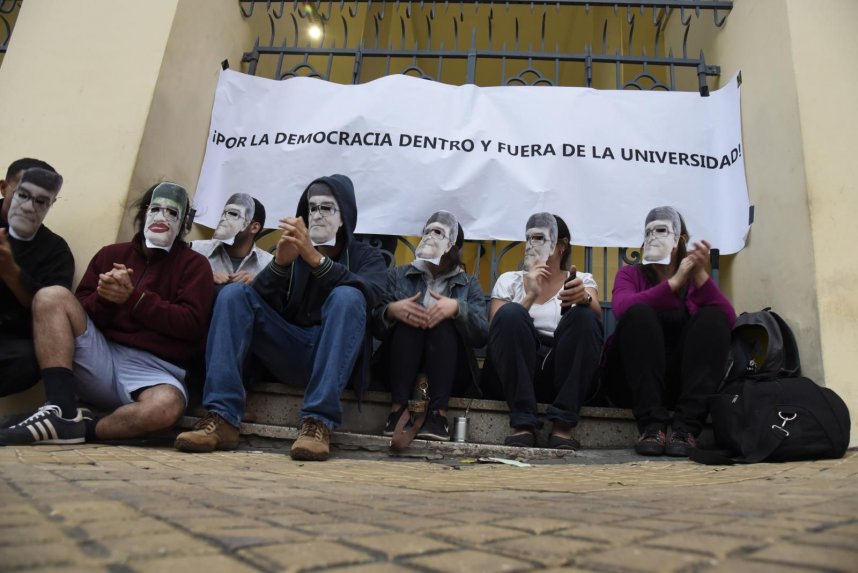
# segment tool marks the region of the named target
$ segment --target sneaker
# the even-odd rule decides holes
[[[316,461],[323,461],[328,459],[330,452],[330,431],[324,423],[318,420],[311,418],[305,418],[301,423],[298,437],[293,444],[291,448],[290,455],[293,460]]]
[[[696,439],[692,434],[685,430],[680,429],[671,431],[670,438],[665,448],[665,454],[669,456],[678,457],[688,457],[691,451],[697,447]]]
[[[209,412],[194,425],[194,429],[180,434],[175,438],[174,447],[179,450],[186,452],[210,452],[216,450],[233,450],[238,447],[239,439],[239,430],[227,422],[216,413]]]
[[[449,441],[450,437],[448,419],[436,410],[430,412],[416,437],[420,439],[435,441]]]
[[[515,433],[506,437],[504,440],[504,445],[516,447],[535,447],[536,441],[535,432],[532,430],[520,433]]]
[[[85,425],[79,410],[74,420],[63,418],[61,408],[55,405],[50,404],[40,407],[38,411],[12,427],[0,431],[0,444],[5,445],[32,444],[76,444],[85,442]]]
[[[648,456],[659,456],[665,453],[666,436],[664,430],[657,428],[649,428],[640,435],[634,449],[638,454]]]
[[[581,446],[579,441],[573,437],[567,438],[553,434],[549,436],[548,447],[552,449],[570,450],[575,451],[579,450]]]
[[[403,412],[407,409],[407,405],[403,405],[396,411],[390,413],[387,419],[384,430],[383,435],[388,437],[392,437],[394,435],[396,426]]]

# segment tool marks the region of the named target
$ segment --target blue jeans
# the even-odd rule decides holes
[[[366,330],[366,304],[363,294],[355,287],[339,286],[331,291],[322,307],[322,324],[314,326],[299,326],[288,322],[263,300],[252,287],[237,282],[224,288],[216,300],[206,348],[206,378],[202,403],[207,411],[216,413],[233,426],[238,427],[245,410],[246,395],[242,375],[242,369],[248,354],[252,353],[281,381],[300,381],[306,389],[300,417],[318,419],[332,430],[340,425],[342,416],[340,397],[349,379],[362,347]]]

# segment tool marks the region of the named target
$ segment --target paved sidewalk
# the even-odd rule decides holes
[[[858,454],[851,452],[843,460],[714,468],[671,459],[647,460],[621,452],[589,452],[533,467],[397,460],[382,456],[338,451],[329,463],[295,463],[280,451],[244,451],[208,454],[183,454],[168,448],[85,445],[0,448],[0,571],[220,572],[283,571],[577,571],[610,572],[858,571]]]

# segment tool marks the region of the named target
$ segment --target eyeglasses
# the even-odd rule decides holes
[[[544,234],[532,234],[526,236],[525,242],[530,244],[534,246],[541,246],[545,244],[548,239]]]
[[[309,205],[309,211],[310,215],[318,213],[321,217],[326,218],[333,215],[333,214],[337,213],[337,209],[334,205],[330,204],[318,204],[314,205]]]
[[[229,210],[224,210],[221,217],[228,220],[235,221],[244,219],[243,214],[239,211],[231,209],[227,209]]]
[[[645,230],[645,238],[649,238],[650,236],[654,236],[658,238],[665,238],[669,236],[674,234],[670,227],[666,226],[656,226]]]
[[[179,210],[173,208],[160,205],[150,205],[147,211],[149,215],[156,216],[161,213],[165,220],[172,222],[178,221],[179,215]]]
[[[15,197],[21,202],[25,203],[31,200],[35,210],[42,212],[47,211],[53,203],[55,199],[51,197],[35,196],[26,190],[19,187],[15,192]]]
[[[423,229],[423,237],[428,236],[431,238],[438,240],[442,240],[447,238],[445,232],[441,229],[434,227],[428,227]]]

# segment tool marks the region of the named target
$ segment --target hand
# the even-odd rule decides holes
[[[429,294],[436,302],[428,311],[428,318],[426,328],[430,329],[433,328],[445,320],[455,317],[459,311],[459,304],[457,300],[449,297],[444,296],[430,290]]]
[[[230,280],[230,276],[226,273],[218,272],[213,273],[214,280],[214,284],[219,285],[227,284]]]
[[[280,220],[280,227],[284,232],[281,239],[286,241],[295,247],[300,257],[309,265],[313,268],[318,266],[321,259],[321,255],[316,249],[311,240],[303,218],[299,217],[288,217]]]
[[[684,286],[685,286],[695,271],[696,262],[694,258],[686,256],[680,263],[680,264],[673,276],[668,280],[668,284],[673,292],[677,292]]]
[[[700,287],[708,280],[709,276],[707,268],[710,258],[710,252],[711,246],[707,241],[703,240],[700,242],[696,242],[692,245],[692,249],[688,253],[687,257],[695,260],[693,278],[696,287]]]
[[[11,247],[11,244],[7,237],[6,230],[4,229],[0,229],[0,277],[4,282],[8,282],[8,280],[19,268],[14,258]]]
[[[417,328],[425,329],[428,322],[428,313],[424,307],[418,302],[422,297],[422,293],[419,292],[411,297],[390,303],[385,312],[388,319],[391,318],[408,325]]]
[[[114,263],[113,269],[105,273],[100,273],[98,285],[96,290],[97,294],[106,300],[118,304],[123,304],[127,301],[134,289],[134,285],[132,281],[133,273],[133,269],[129,268],[122,264]]]
[[[545,264],[540,264],[533,267],[524,275],[523,280],[526,297],[534,302],[542,293],[542,289],[550,277],[550,272],[549,267]]]
[[[581,278],[577,274],[577,268],[573,265],[569,271],[577,276],[572,279],[566,281],[558,296],[561,302],[561,307],[570,307],[577,304],[586,303],[588,294]]]
[[[287,232],[284,230],[276,246],[275,257],[275,261],[278,265],[285,266],[291,264],[299,256],[299,251],[293,242],[289,241],[288,238]],[[280,219],[278,227],[284,229],[284,224],[291,219],[289,217]]]
[[[234,283],[240,283],[249,284],[253,283],[254,275],[246,271],[241,271],[230,275],[228,277],[229,282]]]

